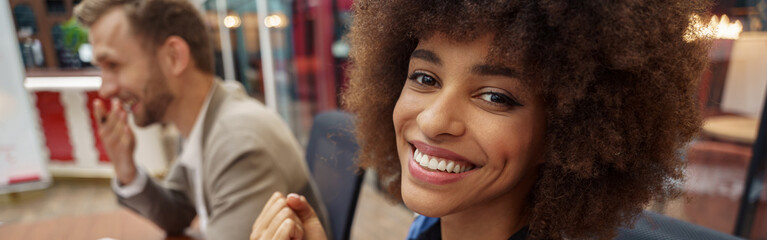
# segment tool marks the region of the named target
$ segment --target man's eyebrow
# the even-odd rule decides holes
[[[411,54],[411,58],[419,58],[438,65],[442,65],[441,59],[433,52],[428,50],[422,49],[417,49]]]
[[[483,64],[474,65],[471,70],[472,73],[480,75],[497,75],[504,76],[512,78],[518,78],[521,76],[517,72],[508,67],[498,66]]]

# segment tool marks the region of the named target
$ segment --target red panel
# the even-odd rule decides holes
[[[342,12],[344,11],[348,11],[350,10],[352,5],[353,5],[353,1],[351,0],[337,0],[336,6],[337,4],[337,10]]]
[[[313,41],[313,39],[308,39],[307,28],[308,17],[310,10],[305,2],[307,1],[299,0],[294,2],[293,26],[292,31],[293,39],[294,63],[296,67],[297,87],[297,97],[299,102],[311,102],[313,98],[312,96],[313,92],[312,82],[312,78],[316,72],[314,58],[308,54],[307,48],[309,43]]]
[[[23,183],[28,182],[32,182],[39,181],[40,179],[40,177],[38,175],[34,174],[32,175],[28,175],[20,176],[10,177],[9,182],[11,184]]]
[[[99,162],[109,162],[109,158],[105,151],[101,140],[98,134],[98,126],[95,118],[93,106],[92,104],[95,99],[101,99],[105,104],[104,105],[107,110],[111,110],[111,104],[109,104],[109,100],[99,97],[97,92],[93,91],[91,92],[87,92],[87,102],[86,104],[89,111],[89,115],[95,141],[95,146],[98,150],[99,154]]]
[[[335,109],[337,108],[337,100],[335,71],[334,58],[331,52],[331,47],[333,43],[334,35],[334,14],[331,1],[320,1],[317,7],[317,16],[315,24],[315,34],[314,45],[316,66],[317,70],[315,90],[317,94],[317,112]]]
[[[56,92],[50,92],[40,91],[42,92],[35,92],[37,99],[36,105],[40,116],[44,134],[46,139],[46,145],[49,150],[51,159],[57,161],[70,162],[74,162],[73,154],[73,150],[68,133],[68,130],[64,113],[64,108],[60,101],[60,93]]]

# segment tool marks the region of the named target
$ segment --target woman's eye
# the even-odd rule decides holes
[[[437,80],[433,77],[424,73],[416,72],[409,76],[409,79],[414,81],[419,84],[427,86],[435,86],[438,84]]]
[[[514,100],[512,98],[500,93],[492,92],[488,92],[480,95],[479,98],[485,101],[492,103],[492,104],[508,106],[523,106]]]

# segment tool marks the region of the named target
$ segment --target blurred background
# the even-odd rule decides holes
[[[72,18],[72,8],[82,0],[0,0],[0,44],[0,51],[22,61],[0,61],[0,85],[0,206],[0,239],[4,228],[66,217],[91,215],[120,210],[109,186],[112,168],[97,136],[89,102],[98,97],[96,91],[100,85],[99,70],[91,65],[92,56],[87,31]],[[767,0],[716,0],[711,17],[692,16],[698,24],[715,37],[710,53],[710,65],[701,78],[698,99],[705,122],[701,136],[691,144],[684,154],[688,165],[683,197],[666,202],[653,204],[647,209],[726,233],[752,239],[767,239],[767,194],[764,190],[767,133],[760,134],[767,84]],[[301,143],[306,146],[314,115],[339,108],[339,93],[345,86],[349,45],[344,37],[351,21],[350,10],[353,0],[190,0],[197,6],[207,21],[210,38],[214,40],[216,74],[221,78],[240,82],[251,96],[263,102],[283,117]],[[354,222],[351,239],[403,239],[414,214],[401,205],[387,204],[374,179],[374,173],[367,172],[354,219],[376,220]],[[171,126],[153,126],[145,129],[136,129],[138,141],[136,159],[153,176],[163,178],[179,147],[178,132]]]

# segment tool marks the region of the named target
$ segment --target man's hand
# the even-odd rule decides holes
[[[275,192],[269,200],[254,223],[250,240],[273,240],[294,239],[323,240],[327,239],[323,228],[316,214],[304,197],[296,194],[289,194],[287,198],[278,192]]]
[[[134,179],[137,171],[133,160],[133,155],[135,148],[135,142],[133,134],[128,124],[127,115],[119,99],[112,99],[111,104],[111,111],[107,112],[102,101],[96,98],[93,103],[94,112],[98,127],[98,132],[105,150],[113,164],[118,182],[123,185],[131,183]]]

